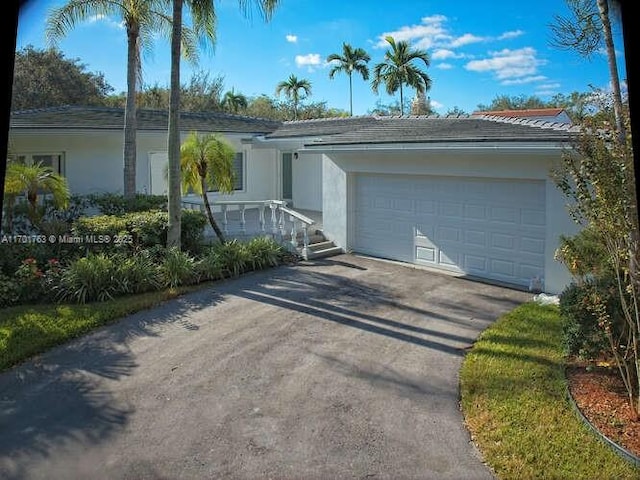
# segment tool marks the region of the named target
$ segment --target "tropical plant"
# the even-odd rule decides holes
[[[415,89],[419,92],[425,92],[429,90],[431,86],[431,79],[427,74],[414,64],[414,61],[422,61],[427,68],[430,63],[428,55],[426,51],[418,49],[412,49],[407,41],[402,41],[396,42],[393,37],[387,36],[385,39],[391,48],[385,52],[384,61],[374,66],[372,88],[377,95],[380,85],[384,84],[386,91],[389,95],[393,95],[396,91],[400,90],[400,101],[401,115],[404,114],[404,106],[403,85],[406,85]]]
[[[370,61],[370,56],[361,48],[354,48],[349,44],[343,42],[343,49],[342,54],[330,54],[327,58],[327,62],[334,62],[329,74],[329,78],[333,79],[336,73],[342,72],[347,73],[349,80],[350,112],[351,117],[353,114],[353,103],[352,80],[352,76],[354,72],[359,73],[365,81],[369,79],[369,70],[366,63]]]
[[[250,262],[254,270],[263,269],[269,267],[278,266],[285,248],[269,237],[257,237],[246,243],[246,249],[250,259]]]
[[[214,247],[214,253],[218,258],[219,264],[223,272],[228,276],[238,276],[244,272],[251,260],[250,255],[245,245],[235,239],[223,244],[219,244]]]
[[[33,227],[38,228],[43,214],[43,210],[38,203],[39,195],[51,195],[52,202],[58,208],[67,208],[70,198],[70,192],[65,178],[57,174],[49,167],[40,163],[29,165],[15,161],[9,161],[7,165],[4,190],[7,212],[12,212],[16,200],[19,195],[25,194],[28,202],[28,217]],[[11,232],[11,221],[12,213],[7,215],[7,230]]]
[[[609,0],[565,0],[570,13],[566,18],[557,14],[554,18],[554,23],[550,25],[553,36],[551,42],[556,47],[575,50],[579,55],[587,58],[596,52],[604,45],[606,52],[613,99],[613,107],[618,141],[622,142],[626,141],[626,128],[624,118],[622,95],[619,78],[615,48],[612,32],[611,20],[612,14],[610,5],[618,9],[617,3]]]
[[[58,299],[62,301],[74,301],[82,304],[93,301],[103,301],[111,299],[120,293],[121,286],[118,274],[118,265],[113,258],[103,253],[95,254],[90,254],[86,257],[81,258],[71,263],[62,273],[58,290]]]
[[[233,89],[226,92],[223,98],[222,103],[225,109],[229,111],[237,114],[239,110],[243,110],[247,108],[248,104],[246,96],[240,93],[236,93]]]
[[[235,179],[233,167],[233,162],[235,151],[231,145],[220,136],[213,134],[199,135],[192,131],[181,147],[181,166],[183,191],[192,190],[202,197],[209,222],[220,241],[224,243],[225,239],[213,215],[207,193],[213,187],[222,193],[232,193]]]
[[[183,24],[182,16],[184,2],[189,7],[193,24],[193,30],[200,38],[205,39],[211,43],[215,42],[215,30],[216,18],[213,0],[172,0],[171,64],[168,142],[169,185],[168,192],[168,203],[169,225],[166,245],[180,247],[181,229],[181,193],[180,160],[180,131],[179,122],[180,100],[180,66],[181,46],[180,39],[182,34]],[[252,4],[256,6],[265,20],[269,20],[279,0],[239,0],[239,4],[246,16],[250,13]]]
[[[298,108],[301,98],[300,91],[302,90],[305,96],[311,95],[311,83],[305,79],[298,79],[295,75],[291,74],[287,80],[279,82],[274,93],[278,96],[282,93],[293,103],[294,120],[298,120]]]
[[[168,287],[173,288],[183,285],[190,284],[197,281],[196,274],[197,273],[195,260],[187,253],[182,251],[176,247],[171,247],[166,250],[160,269],[161,274],[164,285]]]
[[[635,179],[630,134],[625,142],[619,142],[617,127],[613,130],[605,124],[592,121],[586,123],[574,148],[564,154],[562,164],[552,173],[556,184],[570,201],[569,213],[578,224],[589,227],[605,251],[608,266],[614,277],[615,292],[620,308],[613,312],[609,309],[606,296],[596,293],[588,296],[589,308],[597,318],[598,324],[608,341],[609,351],[626,389],[630,405],[637,417],[640,417],[640,285],[636,276],[637,266],[640,259],[640,246],[637,239],[638,225],[638,214],[635,199]],[[623,328],[617,331],[615,325],[622,324]],[[592,272],[597,280],[599,272]]]
[[[69,0],[60,7],[52,9],[47,20],[46,35],[50,43],[54,44],[71,30],[79,23],[98,17],[116,17],[121,19],[127,34],[127,93],[125,111],[124,142],[124,197],[134,197],[136,190],[136,132],[137,128],[136,109],[136,91],[137,81],[141,74],[141,64],[140,59],[141,49],[147,47],[153,39],[153,34],[158,31],[168,32],[171,24],[170,19],[166,13],[166,0]],[[189,58],[194,58],[195,50],[192,36],[186,31],[180,37],[185,44],[185,52]]]

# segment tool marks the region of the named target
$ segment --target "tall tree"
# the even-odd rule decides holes
[[[168,224],[167,247],[180,247],[181,224],[180,134],[179,118],[180,106],[180,66],[181,46],[180,39],[182,35],[183,23],[182,15],[184,3],[189,8],[193,25],[193,30],[196,36],[211,43],[215,43],[215,33],[216,15],[213,0],[172,0],[171,62],[170,103],[169,107],[168,144],[169,183],[168,194]],[[250,15],[252,6],[256,6],[264,19],[269,20],[279,0],[238,0],[240,8],[246,16]]]
[[[419,92],[425,92],[431,88],[431,79],[424,71],[414,64],[414,61],[422,61],[427,68],[430,63],[428,55],[426,51],[418,49],[412,49],[407,41],[402,41],[396,42],[393,37],[387,36],[385,39],[391,47],[385,52],[384,61],[378,64],[374,67],[372,86],[375,93],[377,93],[380,85],[384,83],[386,91],[389,95],[393,95],[396,91],[400,90],[400,101],[401,115],[404,115],[404,109],[403,84],[415,89]]]
[[[237,114],[240,109],[246,109],[248,105],[246,96],[240,93],[235,93],[234,89],[226,92],[223,98],[222,104],[226,110]]]
[[[554,23],[550,25],[553,35],[551,43],[559,48],[572,49],[582,56],[589,57],[603,46],[606,52],[612,90],[614,115],[619,142],[626,142],[626,130],[623,114],[623,104],[616,55],[611,26],[611,15],[610,2],[613,6],[618,2],[612,2],[608,0],[565,0],[571,14],[566,17],[555,15]]]
[[[113,17],[122,19],[127,37],[127,91],[125,115],[123,157],[124,191],[125,197],[132,198],[136,192],[136,133],[137,129],[136,108],[136,97],[137,81],[141,71],[140,50],[151,42],[155,31],[169,31],[170,19],[164,12],[167,0],[69,0],[62,6],[51,10],[46,22],[46,36],[51,44],[55,44],[79,23],[98,17]]]
[[[113,89],[107,82],[102,73],[92,73],[86,71],[86,66],[77,59],[67,59],[62,52],[56,49],[40,50],[30,45],[17,51],[15,55],[14,80],[12,92],[12,111],[68,105],[74,105],[97,106],[104,105],[109,94]]]
[[[182,189],[186,192],[190,189],[202,196],[208,219],[220,242],[225,243],[225,238],[213,216],[207,193],[209,189],[213,187],[222,193],[232,193],[234,185],[234,177],[233,162],[235,151],[231,145],[221,137],[214,134],[200,135],[193,131],[181,146]]]
[[[279,96],[282,92],[292,102],[294,113],[294,120],[298,120],[298,106],[301,99],[300,91],[302,90],[305,96],[311,95],[311,83],[306,79],[298,79],[295,75],[291,74],[287,80],[279,82],[276,88],[275,94]]]
[[[329,73],[329,78],[333,79],[336,73],[345,72],[349,78],[350,106],[350,115],[353,116],[353,105],[352,78],[353,72],[359,73],[365,81],[369,79],[369,70],[367,64],[370,60],[370,56],[361,48],[354,49],[350,44],[343,43],[343,50],[342,54],[330,54],[327,58],[327,62],[335,62]]]

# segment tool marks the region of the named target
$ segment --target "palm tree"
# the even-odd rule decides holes
[[[232,112],[237,114],[240,109],[246,109],[248,105],[246,96],[240,93],[236,94],[233,89],[226,92],[223,98],[223,105],[225,109]]]
[[[180,41],[183,27],[182,17],[183,3],[187,5],[190,10],[195,34],[211,43],[215,43],[215,33],[216,15],[213,0],[172,0],[171,62],[169,119],[168,126],[168,162],[169,166],[168,211],[168,224],[167,247],[180,247],[181,225],[181,202],[180,141],[179,113],[180,109],[180,67],[181,45]],[[245,15],[250,14],[251,6],[255,4],[265,20],[269,20],[279,0],[238,0],[239,4]]]
[[[166,7],[166,0],[68,0],[66,4],[51,11],[47,19],[46,36],[49,42],[54,45],[79,23],[101,16],[121,18],[125,28],[127,37],[127,92],[125,109],[124,142],[123,154],[124,162],[124,194],[128,199],[136,195],[136,132],[137,128],[136,111],[136,96],[137,82],[141,74],[141,49],[148,47],[156,31],[170,32],[171,19],[164,11]],[[191,35],[186,31],[183,38],[186,56],[193,59],[196,52]]]
[[[311,85],[309,81],[305,79],[298,79],[295,75],[291,74],[287,80],[279,82],[276,88],[275,94],[279,95],[283,92],[288,99],[293,102],[294,114],[294,120],[297,120],[298,114],[298,105],[301,99],[300,96],[300,89],[304,92],[305,96],[311,95]]]
[[[334,53],[327,56],[327,62],[336,62],[329,72],[329,78],[333,79],[336,73],[342,72],[346,72],[349,77],[350,103],[350,115],[353,116],[352,79],[353,72],[359,73],[365,81],[369,79],[369,70],[366,64],[370,61],[370,56],[363,49],[359,48],[354,49],[351,45],[343,42],[343,51],[342,55]]]
[[[416,60],[421,60],[428,68],[429,64],[429,58],[426,51],[418,49],[411,49],[407,41],[402,41],[396,42],[393,37],[388,36],[384,39],[390,44],[390,49],[385,52],[384,62],[377,64],[374,69],[372,87],[376,94],[380,85],[384,83],[387,94],[392,95],[399,89],[400,91],[400,103],[401,115],[404,115],[404,108],[403,85],[407,85],[414,88],[421,93],[426,92],[431,86],[431,80],[429,76],[412,62]]]
[[[565,0],[571,13],[570,17],[555,16],[554,23],[550,25],[553,35],[550,43],[556,47],[576,50],[580,55],[587,58],[597,51],[604,42],[612,88],[614,116],[619,143],[626,143],[626,130],[623,118],[623,105],[614,43],[611,26],[611,11],[610,6],[619,9],[618,3],[610,0]]]
[[[202,196],[208,219],[220,242],[225,243],[224,235],[217,224],[212,213],[207,193],[210,187],[215,187],[220,193],[232,193],[235,179],[233,167],[233,161],[235,154],[234,148],[222,138],[214,134],[200,136],[193,131],[181,146],[182,191],[192,190]]]
[[[33,165],[28,165],[10,160],[7,165],[4,189],[4,194],[7,200],[6,206],[7,210],[7,231],[11,230],[13,207],[17,196],[24,194],[28,202],[28,217],[32,225],[37,228],[42,218],[42,213],[38,207],[38,195],[43,194],[51,195],[53,203],[57,208],[67,208],[70,198],[70,192],[65,178],[57,174],[49,167],[44,165],[40,162]]]

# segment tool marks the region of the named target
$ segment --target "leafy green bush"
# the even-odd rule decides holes
[[[183,285],[187,285],[193,283],[197,283],[198,280],[195,259],[188,254],[174,247],[165,250],[163,262],[160,266],[160,270],[164,285],[173,288]]]
[[[579,282],[589,278],[597,277],[606,275],[611,271],[611,267],[607,251],[602,239],[596,233],[593,228],[587,227],[574,236],[568,237],[564,235],[560,236],[560,245],[555,254],[555,259],[565,265],[570,272]]]
[[[166,210],[167,200],[166,196],[162,195],[154,195],[136,194],[134,198],[128,199],[119,194],[107,193],[105,194],[95,194],[89,196],[89,202],[93,205],[100,209],[100,212],[105,215],[120,215],[131,212],[139,212],[153,210]]]
[[[135,249],[147,248],[157,245],[166,245],[168,225],[168,212],[154,211],[147,212],[136,212],[119,215],[104,215],[82,218],[75,222],[72,231],[74,236],[84,237],[88,235],[102,236],[109,236],[111,240],[109,243],[98,243],[93,245],[93,249],[107,250],[120,249],[128,247]],[[207,221],[205,216],[201,212],[184,210],[182,213],[181,240],[183,248],[194,253],[198,251],[202,242],[204,227]]]
[[[210,280],[223,279],[225,273],[219,257],[215,248],[211,247],[207,250],[206,250],[196,265],[196,270],[198,275],[201,280]]]
[[[592,279],[580,284],[573,283],[564,290],[560,296],[560,312],[563,319],[563,334],[566,350],[569,355],[576,355],[586,360],[594,360],[610,348],[602,327],[599,323],[597,314],[594,310],[595,302],[604,304],[608,313],[614,321],[612,327],[615,331],[624,327],[620,309],[620,299],[614,277],[610,275],[601,279]]]
[[[285,249],[279,244],[269,237],[257,237],[246,243],[246,249],[249,256],[250,262],[254,270],[256,270],[276,266],[279,264]]]
[[[17,304],[19,300],[20,293],[19,288],[14,280],[4,274],[0,273],[0,308],[5,308]]]
[[[118,275],[121,293],[141,293],[159,289],[162,285],[158,268],[148,251],[143,250],[133,255],[128,256],[120,255],[114,258],[117,262]]]
[[[103,253],[94,254],[90,252],[88,255],[73,262],[63,271],[58,289],[58,298],[63,301],[72,301],[78,303],[85,303],[93,301],[104,301],[110,299],[122,292],[122,288],[118,273],[118,264],[114,259]]]
[[[218,243],[212,247],[214,255],[217,255],[220,267],[225,276],[237,276],[244,272],[251,261],[251,257],[245,245],[235,239],[225,243]]]

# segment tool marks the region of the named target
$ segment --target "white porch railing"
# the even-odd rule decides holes
[[[298,234],[302,232],[302,254],[307,255],[309,244],[309,228],[315,224],[314,220],[288,207],[286,201],[274,200],[260,200],[256,201],[215,201],[210,204],[215,217],[220,222],[225,235],[237,232],[244,236],[269,235],[281,243],[289,243],[293,249],[298,249]],[[181,208],[191,210],[198,210],[205,213],[205,208],[201,199],[183,198]],[[247,211],[257,210],[257,213],[248,218]],[[234,212],[233,218],[229,213]]]

